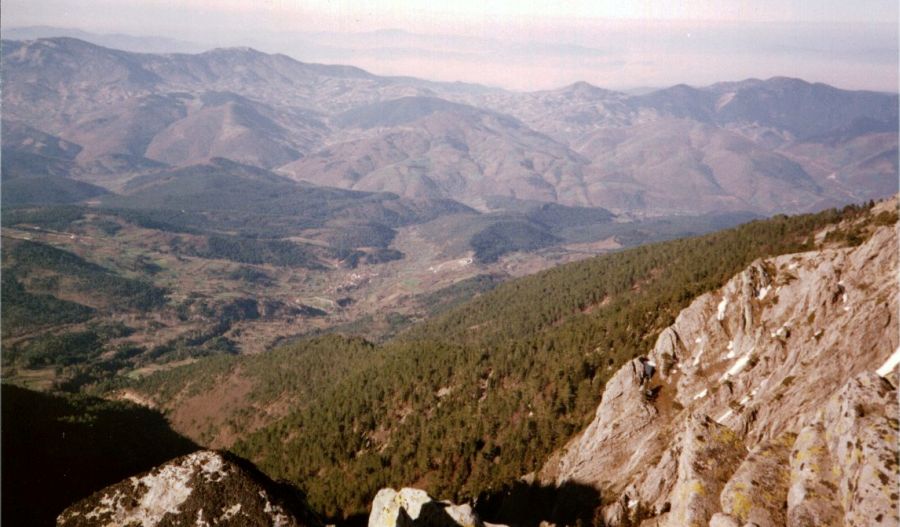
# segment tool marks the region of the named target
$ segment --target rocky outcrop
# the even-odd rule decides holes
[[[763,443],[747,456],[737,470],[728,481],[720,495],[721,511],[743,523],[751,522],[761,527],[784,526],[786,522],[784,505],[786,501],[791,475],[791,468],[788,461],[791,453],[791,448],[797,438],[796,434],[786,432],[774,440]]]
[[[152,470],[108,487],[66,509],[57,519],[58,527],[138,525],[145,527],[160,525],[191,525],[206,526],[227,525],[242,526],[259,525],[285,527],[319,525],[305,507],[302,498],[280,488],[247,463],[227,455],[212,451],[199,451],[192,454],[175,459]]]
[[[393,489],[387,488],[379,491],[374,499],[368,522],[368,527],[483,527],[490,524],[483,523],[468,504],[456,505],[448,502],[433,500],[425,491],[412,488],[403,488],[398,492]]]
[[[717,499],[723,484],[736,469],[745,453],[743,442],[731,429],[716,423],[706,416],[691,416],[689,426],[681,441],[682,449],[678,462],[678,475],[671,501],[671,511],[668,515],[668,525],[689,526],[706,524],[718,509]]]
[[[639,359],[626,364],[608,382],[593,422],[549,462],[540,473],[544,482],[560,485],[569,482],[593,486],[604,493],[603,517],[606,525],[725,526],[897,525],[898,519],[898,427],[897,384],[899,359],[898,334],[897,232],[894,226],[881,226],[859,247],[826,249],[759,260],[718,291],[698,297],[657,340],[646,360],[658,366],[650,380],[642,379]],[[878,206],[896,208],[896,199]]]
[[[815,421],[822,423],[827,451],[831,459],[832,475],[836,478],[838,498],[844,512],[843,524],[847,526],[897,525],[900,520],[897,513],[900,484],[898,477],[898,418],[900,414],[897,391],[889,382],[873,373],[867,372],[849,381],[816,416]]]
[[[839,467],[834,466],[826,445],[824,428],[820,422],[805,426],[794,443],[790,457],[790,485],[787,497],[787,525],[796,526],[809,526],[818,525],[832,527],[841,525],[843,513],[838,496],[837,474]]]

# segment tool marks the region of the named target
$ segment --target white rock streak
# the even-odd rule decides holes
[[[734,342],[733,340],[728,342],[727,348],[728,352],[726,355],[726,359],[731,359],[735,357],[736,353],[736,351],[734,347]]]
[[[720,379],[720,382],[724,381],[729,378],[738,375],[742,371],[749,361],[752,351],[751,351],[742,356],[724,373]]]
[[[884,377],[888,376],[900,363],[900,346],[895,351],[880,368],[876,372],[878,376]]]
[[[717,320],[721,322],[725,319],[725,316],[728,303],[728,299],[724,296],[717,307]]]
[[[733,411],[730,409],[716,419],[717,423],[721,424],[732,415],[733,415]]]

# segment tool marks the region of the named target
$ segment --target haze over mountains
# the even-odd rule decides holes
[[[357,525],[370,515],[369,525],[482,525],[482,519],[525,527],[596,525],[615,527],[865,525],[896,523],[898,467],[897,197],[898,187],[898,94],[845,90],[783,76],[624,93],[580,82],[556,89],[523,93],[479,85],[379,76],[353,66],[310,64],[244,47],[171,54],[185,43],[107,36],[132,52],[70,38],[2,41],[2,302],[3,470],[5,524],[66,524]],[[433,501],[428,494],[473,506]]]
[[[68,177],[117,191],[130,176],[206,162],[216,157],[275,171],[298,181],[358,190],[393,192],[408,198],[451,199],[484,211],[494,196],[602,208],[619,213],[650,215],[745,211],[762,214],[809,211],[841,203],[885,196],[897,190],[897,94],[854,92],[788,78],[721,83],[702,88],[678,86],[634,97],[581,83],[545,92],[517,93],[474,85],[439,83],[404,77],[379,77],[354,67],[304,64],[282,55],[269,55],[245,48],[219,49],[194,55],[128,53],[69,38],[3,42],[4,131],[4,181],[27,168],[30,175]]]

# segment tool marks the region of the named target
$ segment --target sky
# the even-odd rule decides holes
[[[303,61],[352,64],[382,75],[408,75],[437,80],[474,82],[518,90],[551,89],[582,80],[611,89],[670,86],[679,83],[698,85],[753,77],[792,76],[851,89],[898,90],[898,3],[894,0],[702,0],[625,2],[604,0],[579,1],[489,0],[421,1],[245,0],[2,0],[2,30],[30,26],[55,26],[92,32],[165,37],[195,44],[194,49],[222,46],[253,46],[263,51],[284,53]]]

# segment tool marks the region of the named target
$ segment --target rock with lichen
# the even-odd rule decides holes
[[[898,464],[898,418],[900,414],[897,390],[885,379],[873,373],[865,373],[854,378],[830,400],[821,413],[827,447],[833,461],[833,467],[838,476],[838,497],[844,511],[843,525],[847,526],[900,525],[898,513],[900,486],[900,468]]]
[[[626,364],[608,382],[593,422],[554,456],[539,473],[542,481],[559,485],[569,482],[592,486],[603,493],[606,504],[600,512],[607,527],[642,525],[861,525],[898,525],[898,417],[896,384],[900,383],[900,326],[896,314],[900,305],[900,285],[896,279],[899,252],[896,226],[880,226],[860,246],[831,248],[758,260],[719,289],[696,298],[659,337],[646,358],[659,366],[648,381],[638,376],[639,359]],[[740,448],[720,448],[725,461],[711,463],[707,436],[715,431],[729,435]],[[878,206],[885,210],[897,209],[896,199]],[[706,430],[690,435],[701,422]]]
[[[672,499],[672,508],[666,525],[677,526],[707,525],[710,519],[719,509],[718,497],[724,485],[737,468],[745,454],[745,448],[741,439],[730,429],[716,423],[705,416],[691,416],[686,433],[682,436],[678,475]]]
[[[897,525],[900,521],[897,511],[900,504],[900,472],[897,447],[899,406],[897,389],[888,381],[872,373],[864,373],[850,380],[810,421],[801,431],[793,445],[790,460],[791,483],[787,499],[787,525],[793,527],[830,526]]]
[[[787,518],[786,525],[793,527],[838,527],[842,525],[843,512],[838,495],[838,485],[840,473],[840,467],[834,464],[825,441],[825,430],[821,422],[806,425],[798,435],[793,445],[789,460],[791,481],[786,501],[787,508],[786,512]]]
[[[721,510],[742,523],[752,522],[762,527],[780,527],[786,524],[785,507],[791,476],[789,458],[797,434],[786,432],[774,440],[764,443],[749,453],[725,486],[720,496]]]
[[[423,490],[411,488],[403,488],[399,492],[388,487],[379,491],[374,498],[368,522],[368,527],[484,527],[485,525],[468,504],[458,505],[443,501],[435,501]]]
[[[81,527],[139,525],[146,527],[169,525],[237,526],[262,525],[280,527],[293,527],[319,525],[318,521],[306,508],[302,496],[280,488],[260,473],[250,464],[226,454],[213,451],[199,451],[175,459],[152,470],[107,487],[67,508],[57,519],[57,527]]]

